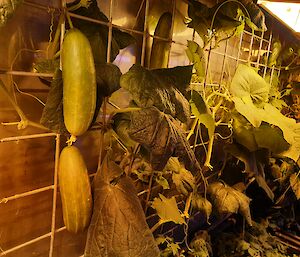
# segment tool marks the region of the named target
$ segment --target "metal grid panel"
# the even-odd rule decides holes
[[[233,54],[229,52],[231,43],[229,39],[223,42],[224,45],[212,50],[210,46],[207,50],[207,69],[203,87],[204,86],[218,87],[223,83],[226,66],[228,63],[233,61],[233,67],[236,68],[239,63],[249,62],[257,67],[259,66],[264,67],[264,72],[263,76],[265,76],[267,71],[267,64],[261,61],[263,46],[267,46],[266,52],[268,57],[271,51],[272,33],[267,39],[263,33],[257,35],[244,30],[239,39],[234,39],[236,46],[236,50]],[[15,246],[9,249],[0,249],[0,256],[3,256],[40,241],[46,238],[50,238],[49,253],[49,257],[53,257],[55,235],[60,232],[64,231],[66,227],[61,227],[57,229],[55,225],[56,219],[57,193],[58,189],[58,164],[60,149],[60,135],[53,133],[40,133],[28,135],[0,138],[0,143],[3,143],[22,140],[33,140],[37,138],[53,137],[55,144],[55,158],[54,179],[52,185],[10,196],[0,199],[1,204],[20,199],[46,191],[53,190],[53,196],[51,222],[51,231],[38,237],[24,243]],[[186,48],[186,44],[181,40],[177,41],[172,38],[167,39],[157,37],[149,33],[148,29],[149,7],[151,0],[143,0],[140,5],[139,12],[144,8],[145,17],[144,22],[143,31],[121,26],[113,23],[113,14],[114,0],[108,0],[108,16],[109,22],[105,22],[81,16],[76,14],[68,13],[72,17],[108,26],[109,30],[108,37],[107,62],[110,62],[112,35],[112,28],[118,28],[131,33],[142,36],[141,64],[145,66],[146,56],[146,45],[148,37],[168,41],[175,45],[183,50]],[[0,74],[19,76],[35,76],[52,77],[54,74],[47,73],[43,74],[17,70],[1,69]],[[208,79],[210,68],[215,59],[221,66],[220,71],[216,80],[210,83]],[[171,29],[173,32],[176,14],[176,5],[185,2],[182,0],[172,0],[172,12],[173,16]],[[47,10],[58,10],[58,8],[45,6],[35,3],[26,1],[23,3],[32,7]],[[245,52],[242,45],[246,43],[249,50],[247,58],[244,56]],[[252,61],[253,54],[253,50],[258,50],[256,55],[257,61]],[[62,24],[61,43],[63,39],[65,24]],[[280,69],[272,67],[271,78],[275,71],[280,72]],[[65,7],[67,1],[61,0],[61,6]],[[192,39],[197,38],[194,31],[191,34]],[[252,48],[258,44],[258,49]]]

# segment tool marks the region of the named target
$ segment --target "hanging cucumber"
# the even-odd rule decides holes
[[[85,35],[77,29],[73,28],[66,33],[63,43],[61,55],[62,65],[63,87],[63,107],[64,121],[67,129],[70,133],[72,135],[70,141],[75,141],[76,137],[81,135],[87,131],[92,121],[94,115],[96,103],[96,75],[94,61],[91,47],[89,42]]]
[[[168,41],[164,41],[160,39],[155,39],[154,37],[151,51],[150,64],[149,68],[151,69],[166,68],[168,67],[169,57],[171,47],[171,43]],[[155,29],[154,36],[157,36],[162,38],[169,39],[171,35],[172,18],[172,14],[170,12],[166,12],[161,15],[161,16]]]
[[[62,203],[63,215],[64,223],[68,231],[76,233],[84,230],[89,224],[91,216],[92,208],[92,201],[91,188],[86,166],[83,158],[78,148],[74,146],[66,146],[62,151],[60,156],[59,165],[59,174],[58,172],[60,191]]]

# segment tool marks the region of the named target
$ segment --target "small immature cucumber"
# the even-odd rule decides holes
[[[72,136],[79,136],[86,132],[92,122],[95,110],[96,102],[96,74],[92,50],[89,42],[85,35],[77,29],[73,28],[66,33],[63,43],[61,56],[62,60],[63,90],[63,105],[64,121],[67,129]]]
[[[91,216],[92,210],[92,199],[90,182],[86,166],[83,158],[78,148],[74,146],[66,146],[62,151],[60,155],[59,164],[59,170],[58,174],[61,198],[62,202],[63,216],[64,223],[68,231],[76,233],[84,230],[89,224]]]

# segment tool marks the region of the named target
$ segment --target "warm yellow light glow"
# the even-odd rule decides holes
[[[299,4],[295,3],[273,2],[265,1],[258,1],[258,4],[260,4],[264,6],[277,16],[280,19],[289,26],[293,29],[298,32],[300,32],[300,2]]]

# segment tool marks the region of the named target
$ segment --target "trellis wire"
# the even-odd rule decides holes
[[[267,62],[264,64],[260,63],[260,55],[262,48],[264,42],[268,44],[267,53],[267,60],[271,52],[272,32],[267,40],[264,37],[264,32],[259,36],[247,31],[243,31],[239,39],[238,50],[237,56],[232,56],[227,53],[229,41],[226,41],[225,49],[223,53],[221,53],[214,49],[209,48],[207,64],[207,69],[205,79],[205,86],[218,87],[222,84],[225,71],[225,67],[227,59],[232,59],[236,61],[236,66],[241,62],[247,62],[264,68],[264,72],[263,76],[265,77],[268,68]],[[57,181],[58,163],[60,148],[60,135],[55,133],[37,133],[37,134],[7,137],[0,139],[0,143],[24,140],[29,140],[39,138],[53,137],[56,141],[55,148],[55,163],[53,184],[45,187],[39,188],[29,191],[0,199],[0,204],[4,204],[8,201],[19,199],[53,189],[53,196],[51,222],[51,231],[45,234],[1,252],[0,256],[4,256],[19,249],[37,242],[50,236],[49,257],[53,257],[55,234],[63,231],[67,228],[63,227],[55,229],[56,209],[57,195],[58,185]],[[143,31],[139,31],[131,28],[128,28],[113,24],[112,10],[113,6],[113,0],[110,0],[109,5],[109,21],[107,22],[102,21],[86,17],[69,12],[67,13],[72,17],[88,21],[98,24],[104,25],[109,28],[108,37],[107,60],[110,63],[112,35],[112,29],[117,28],[130,33],[143,36],[141,60],[141,64],[144,65],[145,63],[146,43],[147,37],[150,37],[166,41],[186,47],[187,45],[172,38],[173,32],[170,38],[163,38],[155,36],[149,33],[147,28],[150,0],[145,0],[145,17]],[[218,83],[210,83],[207,81],[208,77],[208,71],[211,55],[213,53],[223,57],[221,72]],[[25,71],[17,71],[4,69],[0,69],[0,74],[19,76],[40,77],[51,77],[54,75],[50,73],[41,73]],[[247,60],[240,58],[242,44],[244,35],[252,36],[251,37],[249,48],[249,55]],[[254,39],[260,40],[258,52],[258,58],[256,62],[250,62],[252,48]],[[61,10],[61,8],[49,7],[41,4],[24,1],[27,5],[47,11],[52,10]],[[171,32],[174,28],[176,5],[176,0],[173,0],[172,15],[173,13],[172,19]],[[272,66],[271,80],[275,69],[279,73],[281,70]],[[65,0],[61,0],[62,7],[66,6]],[[63,39],[64,29],[62,29],[61,44]],[[89,175],[93,176],[94,174]]]

